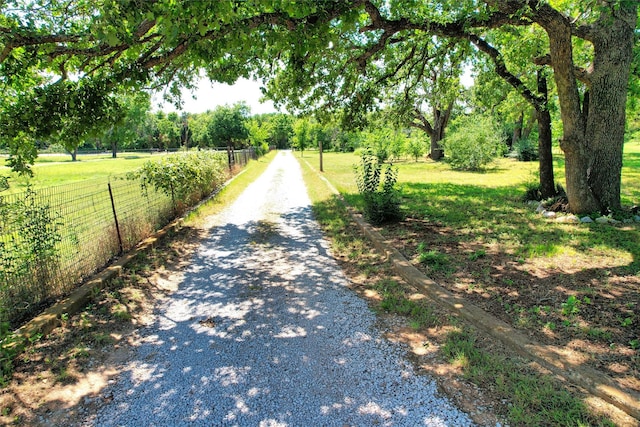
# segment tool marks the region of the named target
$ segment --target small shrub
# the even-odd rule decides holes
[[[520,138],[513,146],[513,147],[517,160],[526,162],[530,161],[537,161],[539,157],[537,144],[533,141],[528,138]]]
[[[59,214],[53,211],[50,206],[41,200],[32,188],[28,187],[22,198],[10,203],[0,196],[0,234],[5,233],[11,237],[0,242],[0,320],[19,321],[18,314],[26,315],[24,308],[42,301],[51,296],[55,285],[53,278],[59,267],[59,260],[62,222]]]
[[[357,187],[364,201],[364,214],[368,221],[375,225],[390,222],[402,220],[402,213],[400,207],[400,195],[399,191],[396,187],[397,177],[397,169],[390,165],[386,165],[383,173],[383,166],[378,157],[369,149],[364,149],[361,155],[361,164],[355,168]]]
[[[506,148],[500,132],[489,117],[477,116],[465,116],[458,120],[454,130],[442,142],[443,147],[447,156],[446,158],[452,168],[460,170],[480,170],[498,157],[504,155]]]
[[[522,198],[523,202],[534,201],[542,201],[542,194],[540,190],[540,183],[535,181],[530,181],[525,184],[525,193]]]
[[[171,197],[174,201],[187,205],[194,199],[199,199],[220,187],[226,179],[226,163],[224,154],[210,151],[199,151],[187,153],[181,153],[165,156],[160,160],[145,162],[142,167],[128,174],[127,178],[132,180],[140,179],[144,190],[148,184]]]

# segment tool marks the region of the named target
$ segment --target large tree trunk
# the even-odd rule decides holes
[[[437,108],[433,108],[433,116],[434,120],[433,131],[430,135],[430,156],[432,160],[441,160],[445,154],[441,142],[445,136],[445,131],[450,119],[451,114],[455,101],[451,101],[444,111]]]
[[[583,110],[579,93],[572,53],[572,28],[568,18],[545,7],[537,18],[549,35],[551,62],[558,91],[563,129],[561,147],[565,153],[565,171],[569,209],[575,213],[601,212],[620,208],[620,186],[623,143],[624,139],[626,95],[632,55],[634,33],[637,17],[637,4],[629,2],[615,10],[603,8],[601,17],[595,25],[579,30],[584,38],[590,40],[594,46],[594,56],[593,71],[585,75],[589,90]]]
[[[432,160],[437,161],[441,160],[444,156],[444,150],[442,147],[441,142],[442,138],[438,136],[435,132],[430,135],[430,147],[429,156]]]
[[[590,86],[586,134],[590,141],[590,149],[592,160],[587,180],[603,212],[621,209],[620,192],[623,148],[626,118],[626,100],[630,69],[633,56],[634,31],[637,17],[636,6],[620,6],[617,19],[600,18],[594,33],[594,57],[593,70],[590,76]]]
[[[544,107],[536,109],[537,120],[538,124],[538,144],[540,183],[540,191],[543,198],[544,199],[556,196],[554,171],[553,166],[552,145],[551,116],[547,105],[548,95],[547,81],[542,70],[539,69],[537,79],[538,87],[538,91],[544,100]]]
[[[420,129],[429,135],[430,139],[430,144],[429,157],[433,160],[437,161],[442,159],[444,156],[444,150],[442,147],[441,142],[444,138],[446,128],[449,122],[455,101],[453,101],[443,110],[436,107],[432,108],[433,125],[417,107],[414,111],[414,117],[418,122],[412,122],[411,125]]]
[[[551,64],[554,70],[554,78],[556,82],[563,126],[563,136],[559,144],[565,155],[565,168],[566,188],[570,211],[576,213],[590,213],[600,210],[600,205],[590,187],[587,179],[590,165],[590,152],[586,135],[586,121],[582,111],[578,86],[574,71],[572,44],[572,31],[571,24],[567,18],[554,11],[548,15],[544,14],[541,18],[542,24],[549,36]]]

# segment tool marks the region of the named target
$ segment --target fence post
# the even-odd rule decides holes
[[[119,254],[123,254],[123,247],[121,235],[117,216],[112,189],[111,184],[112,183],[108,182],[108,187],[113,214],[116,228],[119,245]]]

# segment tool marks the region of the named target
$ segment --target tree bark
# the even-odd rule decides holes
[[[574,73],[571,24],[565,16],[553,10],[548,10],[539,17],[542,25],[549,37],[551,64],[554,70],[554,77],[557,88],[563,126],[563,135],[560,145],[565,154],[565,168],[566,188],[570,211],[576,213],[590,213],[600,210],[600,205],[589,186],[588,177],[590,162],[590,152],[586,135],[586,121],[582,111],[578,85]]]
[[[429,156],[432,160],[437,161],[441,160],[445,154],[441,144],[441,142],[444,138],[447,125],[448,125],[455,101],[453,101],[443,110],[436,107],[432,108],[433,126],[429,121],[417,107],[414,111],[415,117],[419,122],[413,122],[412,126],[419,128],[429,135],[430,139],[430,145]]]
[[[522,133],[522,138],[528,138],[532,132],[534,123],[537,121],[537,113],[535,110],[530,116],[526,124],[523,128]]]
[[[538,70],[537,80],[539,93],[544,99],[544,107],[540,107],[536,108],[536,113],[538,125],[538,146],[540,182],[540,191],[543,198],[544,199],[556,196],[554,171],[553,166],[552,145],[551,116],[548,107],[548,90],[546,78],[541,70]]]
[[[626,101],[631,63],[633,58],[634,33],[637,17],[637,6],[621,6],[613,20],[603,17],[596,25],[596,30],[593,38],[594,52],[593,70],[590,75],[590,83],[586,135],[590,142],[589,146],[592,158],[587,175],[587,182],[599,203],[601,212],[620,210],[621,206],[620,195],[622,162],[626,117]]]
[[[601,16],[596,24],[580,29],[582,37],[592,42],[594,49],[593,68],[587,73],[588,101],[583,109],[579,93],[572,53],[572,26],[567,18],[549,7],[542,7],[535,17],[548,34],[550,43],[550,57],[558,92],[563,128],[561,147],[565,154],[565,174],[570,210],[575,213],[603,212],[620,209],[620,188],[622,157],[626,117],[625,113],[627,89],[633,47],[634,33],[637,17],[637,3],[619,4],[618,10],[602,8]]]
[[[512,148],[514,144],[522,138],[522,134],[524,118],[524,114],[522,111],[519,115],[517,120],[515,124],[510,144],[508,144],[510,150]]]

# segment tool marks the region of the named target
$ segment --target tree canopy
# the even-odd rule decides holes
[[[113,93],[123,89],[170,86],[169,93],[178,96],[180,86],[190,87],[202,69],[214,81],[231,82],[242,76],[271,80],[266,94],[296,110],[309,110],[323,107],[321,111],[345,110],[346,121],[355,124],[379,104],[380,87],[406,73],[416,81],[424,70],[432,47],[450,43],[468,43],[464,51],[474,55],[482,53],[491,57],[498,74],[509,70],[504,55],[490,44],[496,33],[506,34],[515,28],[534,27],[545,37],[544,51],[520,50],[521,61],[551,68],[557,91],[562,121],[561,147],[565,153],[567,193],[572,212],[602,211],[620,208],[620,183],[628,88],[637,30],[638,1],[634,0],[454,0],[301,0],[187,1],[165,0],[0,0],[0,98],[2,102],[0,137],[13,141],[46,135],[75,138],[112,120],[118,113]],[[513,48],[516,52],[522,40],[513,40]],[[538,96],[523,89],[523,96]],[[517,88],[517,79],[509,83]]]

